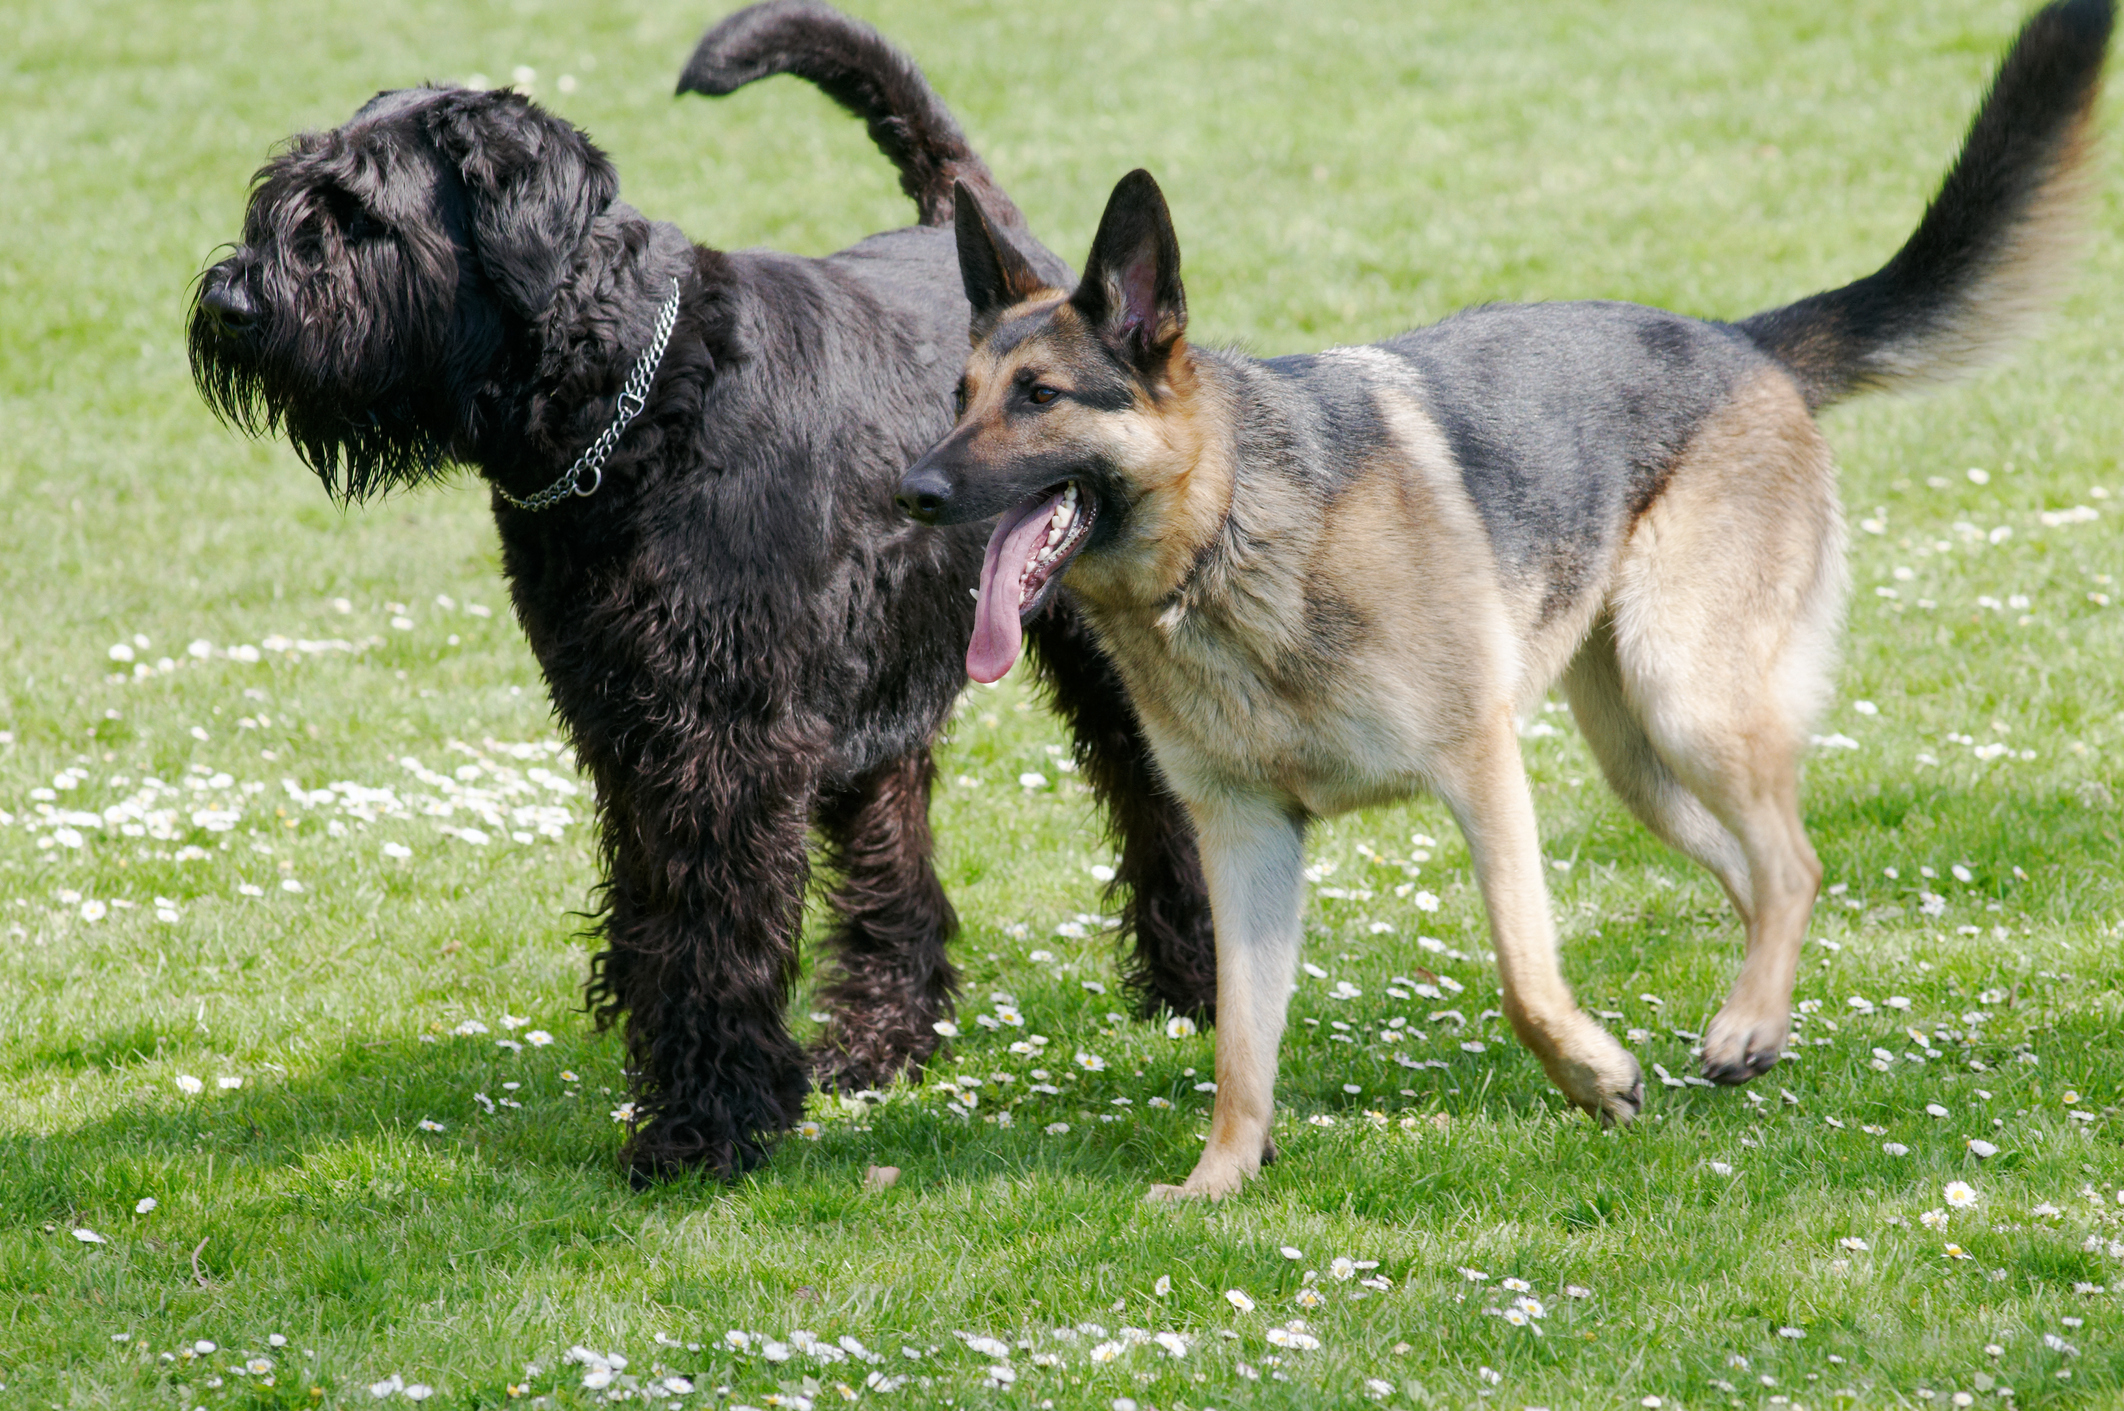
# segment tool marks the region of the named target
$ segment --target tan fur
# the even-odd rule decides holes
[[[1610,783],[1652,830],[1718,876],[1747,927],[1747,961],[1706,1040],[1707,1069],[1739,1082],[1781,1057],[1793,971],[1821,872],[1797,816],[1797,764],[1807,721],[1826,690],[1843,591],[1842,532],[1829,453],[1791,376],[1768,366],[1700,421],[1635,524],[1622,524],[1561,602],[1539,574],[1505,572],[1410,364],[1373,348],[1322,353],[1362,383],[1389,432],[1361,464],[1336,466],[1332,496],[1282,465],[1240,463],[1238,385],[1180,341],[1119,410],[1061,396],[1033,417],[1007,412],[1008,387],[1069,387],[1098,350],[1073,305],[1041,296],[1004,316],[1035,315],[1040,325],[976,347],[952,455],[999,468],[1030,458],[1115,468],[1127,512],[1096,549],[1069,561],[1063,576],[1121,674],[1163,774],[1194,820],[1218,935],[1218,1089],[1208,1143],[1186,1183],[1153,1188],[1154,1199],[1227,1195],[1255,1173],[1270,1143],[1275,1063],[1299,952],[1304,822],[1429,791],[1445,801],[1464,832],[1489,918],[1506,1018],[1569,1100],[1608,1123],[1632,1121],[1643,1099],[1637,1062],[1578,1006],[1560,969],[1536,821],[1514,724],[1561,677]]]
[[[1580,720],[1631,718],[1651,750],[1618,748],[1612,731],[1587,733],[1618,791],[1653,830],[1718,874],[1747,926],[1747,960],[1732,993],[1705,1035],[1706,1066],[1744,1063],[1748,1055],[1781,1053],[1799,953],[1821,872],[1797,813],[1797,763],[1807,723],[1826,695],[1845,586],[1842,524],[1829,451],[1791,383],[1770,375],[1746,388],[1699,430],[1676,465],[1666,494],[1646,513],[1618,567],[1608,609],[1613,628],[1587,647],[1605,657],[1570,678]]]
[[[1673,467],[1667,487],[1572,609],[1542,623],[1538,584],[1511,584],[1499,571],[1442,435],[1413,396],[1382,396],[1396,448],[1359,472],[1325,511],[1286,478],[1244,478],[1213,429],[1226,413],[1216,384],[1093,417],[1114,464],[1151,452],[1122,541],[1072,565],[1066,578],[1122,672],[1164,772],[1196,821],[1219,932],[1219,1086],[1209,1144],[1187,1183],[1154,1188],[1156,1198],[1229,1194],[1258,1169],[1273,1109],[1274,1056],[1298,951],[1302,821],[1432,790],[1449,805],[1466,834],[1491,924],[1507,1018],[1570,1100],[1607,1121],[1630,1121],[1642,1098],[1636,1061],[1576,1005],[1558,964],[1535,819],[1513,723],[1562,675],[1615,787],[1654,830],[1718,874],[1748,926],[1748,961],[1706,1044],[1708,1057],[1760,1064],[1781,1052],[1794,963],[1820,871],[1797,820],[1796,766],[1807,717],[1824,687],[1842,592],[1841,528],[1828,453],[1789,377],[1767,372],[1706,421]],[[1316,618],[1323,604],[1338,604],[1359,623],[1328,643]]]
[[[1116,186],[1069,301],[1005,332],[982,311],[1036,282],[984,221],[960,223],[962,267],[982,330],[969,379],[1022,391],[983,400],[907,477],[903,503],[941,523],[972,519],[998,493],[1054,492],[1026,481],[1059,475],[1084,494],[1090,527],[1034,565],[1057,563],[1128,689],[1162,772],[1194,821],[1217,929],[1218,1092],[1200,1162],[1181,1186],[1153,1186],[1156,1200],[1238,1190],[1271,1142],[1275,1059],[1299,947],[1305,821],[1430,790],[1448,804],[1466,838],[1488,912],[1504,1011],[1570,1101],[1606,1121],[1629,1122],[1643,1101],[1637,1062],[1577,1006],[1559,967],[1538,832],[1514,722],[1560,679],[1609,782],[1657,835],[1711,870],[1744,921],[1747,958],[1702,1052],[1714,1080],[1744,1082],[1783,1058],[1787,1008],[1821,870],[1797,811],[1804,729],[1827,692],[1845,591],[1844,544],[1830,455],[1810,412],[1855,390],[1953,376],[2009,343],[2052,297],[2087,205],[2086,169],[2109,14],[2047,9],[2023,30],[1954,173],[1905,250],[1872,279],[1711,330],[1636,326],[1647,349],[1676,339],[1702,355],[1687,395],[1643,421],[1634,405],[1603,404],[1591,424],[1635,422],[1617,442],[1580,442],[1603,462],[1548,449],[1588,430],[1548,416],[1543,400],[1568,384],[1515,348],[1519,374],[1485,373],[1470,341],[1449,334],[1271,362],[1192,352],[1172,217],[1149,174],[1131,171]],[[1658,377],[1587,377],[1584,396],[1659,398]],[[1489,406],[1481,375],[1529,375],[1531,395]],[[1434,387],[1424,343],[1458,350],[1454,386]],[[1038,384],[1088,379],[1063,409]],[[1450,446],[1465,444],[1478,508]],[[1505,461],[1490,456],[1493,434],[1512,442]]]

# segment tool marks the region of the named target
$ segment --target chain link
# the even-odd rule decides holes
[[[619,397],[615,417],[564,475],[543,490],[521,499],[496,486],[503,499],[520,510],[540,511],[571,497],[590,497],[601,488],[604,464],[631,422],[645,409],[649,392],[675,326],[682,296],[678,279],[672,279],[673,293],[660,310],[652,343],[631,370]]]

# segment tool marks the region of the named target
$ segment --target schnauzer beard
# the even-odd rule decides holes
[[[387,231],[362,216],[333,209],[336,191],[314,187],[297,167],[303,154],[297,149],[267,169],[249,207],[243,248],[195,281],[188,331],[189,364],[199,393],[222,420],[251,436],[282,434],[335,498],[356,503],[395,486],[413,487],[443,477],[468,431],[463,388],[476,381],[501,344],[499,320],[448,232],[410,225]],[[257,315],[249,327],[228,329],[200,303],[216,280],[240,283]]]

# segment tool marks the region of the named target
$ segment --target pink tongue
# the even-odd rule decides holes
[[[1013,666],[1022,648],[1021,604],[1023,579],[1032,562],[1045,543],[1049,520],[1063,494],[1059,493],[1017,508],[1002,517],[988,544],[981,572],[974,630],[965,661],[970,678],[985,684],[1000,680]]]

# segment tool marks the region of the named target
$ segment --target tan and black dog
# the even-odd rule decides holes
[[[1797,960],[1821,873],[1796,807],[1805,726],[1827,694],[1846,581],[1835,471],[1812,413],[1851,393],[1953,375],[1998,349],[2042,306],[2070,252],[2112,10],[2111,0],[2060,0],[2033,17],[2010,52],[1946,182],[1905,248],[1869,278],[1730,325],[1614,302],[1481,307],[1376,345],[1264,360],[1188,345],[1177,245],[1163,195],[1141,170],[1115,188],[1076,291],[1048,287],[963,192],[955,215],[975,338],[954,431],[904,476],[900,505],[931,524],[1002,516],[987,549],[967,669],[977,681],[998,679],[1018,657],[1022,623],[1064,578],[1122,675],[1165,778],[1193,815],[1209,885],[1217,947],[1217,1090],[1209,1143],[1188,1182],[1152,1194],[1222,1197],[1255,1172],[1269,1151],[1276,1055],[1300,944],[1301,871],[1306,820],[1433,790],[1461,824],[1489,913],[1506,1015],[1569,1100],[1606,1121],[1630,1121],[1643,1101],[1638,1063],[1576,1004],[1558,966],[1536,825],[1514,724],[1559,678],[1610,783],[1649,828],[1718,877],[1746,926],[1746,963],[1704,1040],[1703,1071],[1719,1082],[1742,1083],[1780,1060]]]

